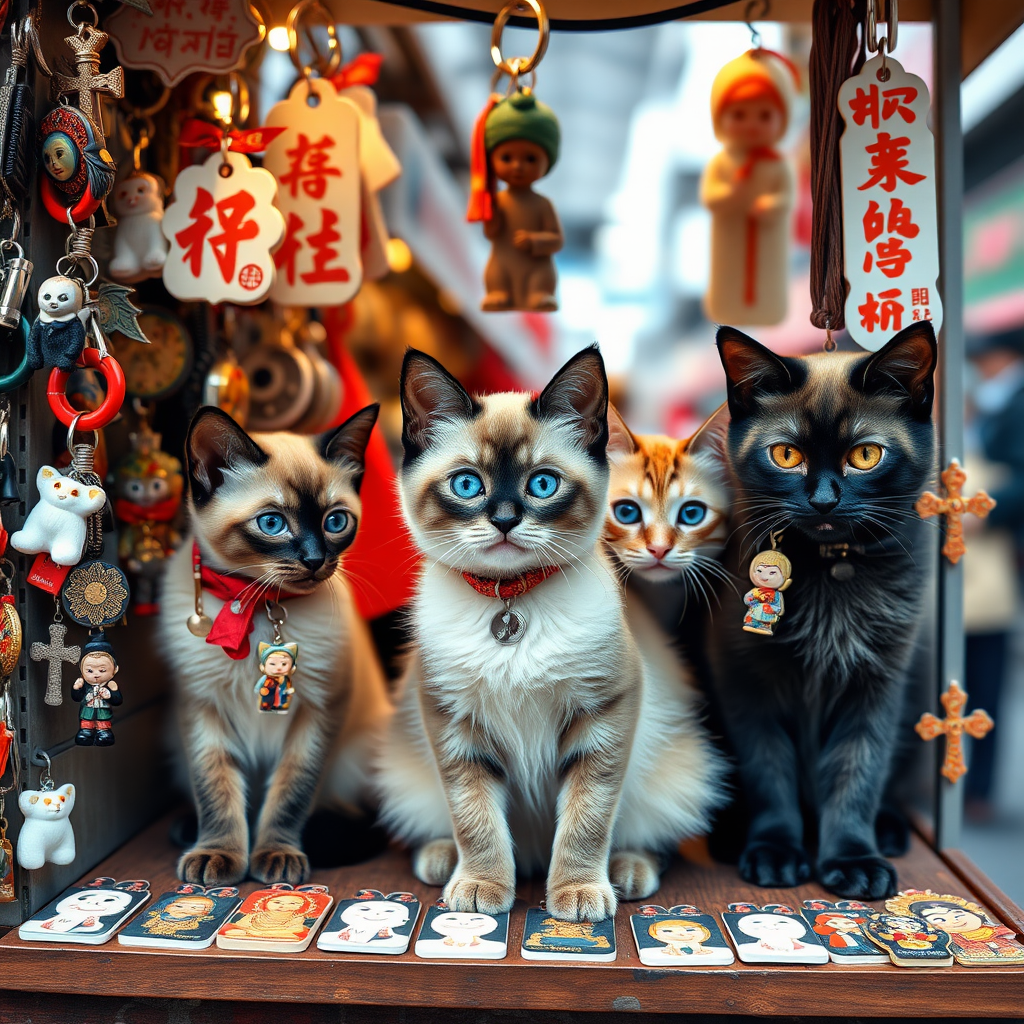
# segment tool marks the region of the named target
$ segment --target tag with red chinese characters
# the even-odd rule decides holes
[[[845,307],[846,326],[856,343],[874,352],[913,321],[930,320],[937,332],[942,324],[942,305],[936,286],[939,269],[937,226],[934,140],[927,124],[930,97],[923,79],[909,74],[891,57],[886,57],[887,80],[881,80],[882,58],[868,60],[858,75],[845,81],[839,93],[839,109],[847,125],[841,139],[845,272],[850,288]]]
[[[277,186],[274,176],[264,169],[253,168],[245,155],[234,152],[216,152],[202,164],[181,170],[174,184],[175,201],[167,208],[161,225],[170,246],[163,269],[163,283],[172,296],[185,301],[230,302],[250,305],[264,300],[274,281],[274,257],[270,254],[284,235],[284,219],[274,203]],[[232,171],[227,177],[220,173],[226,164]]]
[[[286,100],[274,105],[265,121],[268,127],[284,126],[286,130],[268,145],[263,163],[278,181],[277,204],[287,225],[284,241],[274,257],[278,274],[269,294],[273,300],[287,306],[322,307],[342,305],[356,294],[362,284],[361,237],[360,111],[351,100],[340,97],[330,81],[313,78],[298,81]]]

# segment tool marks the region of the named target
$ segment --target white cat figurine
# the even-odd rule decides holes
[[[10,539],[11,546],[25,554],[47,553],[58,565],[74,566],[81,560],[87,537],[87,518],[104,508],[106,497],[105,492],[99,487],[82,484],[49,466],[41,466],[36,481],[41,500],[32,508],[21,530],[14,533]]]
[[[111,205],[118,220],[114,242],[114,255],[109,265],[110,276],[120,281],[135,281],[143,278],[159,276],[165,262],[169,244],[162,233],[161,224],[164,212],[162,182],[154,175],[143,172],[134,172],[114,189]]]
[[[74,861],[76,853],[74,833],[69,816],[75,805],[75,788],[71,783],[55,789],[38,791],[24,790],[19,797],[19,807],[25,819],[18,837],[17,854],[18,863],[23,869],[32,870],[39,869],[47,862],[59,865],[67,865]]]

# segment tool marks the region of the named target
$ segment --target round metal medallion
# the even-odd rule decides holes
[[[837,562],[831,567],[830,572],[831,576],[838,581],[843,582],[848,581],[854,577],[855,573],[855,569],[854,565],[847,561],[843,560]]]
[[[524,616],[510,608],[499,612],[491,619],[490,630],[494,639],[499,643],[505,645],[514,645],[522,639],[527,627],[527,621]]]
[[[94,629],[113,625],[123,617],[128,605],[130,594],[127,578],[119,567],[97,560],[80,564],[70,571],[62,589],[62,600],[65,610],[77,624]]]

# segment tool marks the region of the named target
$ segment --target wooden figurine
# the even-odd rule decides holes
[[[713,82],[711,103],[714,132],[724,148],[707,165],[701,183],[701,200],[712,215],[709,286],[704,300],[707,317],[714,322],[739,325],[774,325],[786,316],[789,256],[790,213],[794,199],[794,178],[787,160],[774,148],[786,132],[795,90],[795,70],[783,56],[763,49],[753,49],[723,66]]]
[[[788,906],[771,904],[760,907],[754,904],[732,903],[722,917],[743,963],[821,964],[829,962],[829,955],[807,923]]]
[[[443,901],[438,901],[427,913],[415,946],[415,954],[421,958],[469,959],[492,960],[503,959],[507,954],[507,940],[509,921],[509,913],[496,914],[452,912]]]
[[[118,672],[118,664],[112,648],[101,631],[82,646],[79,667],[82,674],[73,684],[71,696],[73,701],[81,704],[79,715],[79,731],[75,738],[76,745],[112,746],[115,741],[112,725],[112,708],[121,705],[123,696],[114,678]]]
[[[19,866],[28,870],[40,869],[47,863],[67,865],[74,861],[76,853],[75,839],[70,817],[75,804],[75,788],[71,783],[60,787],[36,790],[24,790],[19,796],[19,807],[25,819],[18,836],[17,859]]]
[[[750,564],[749,577],[755,588],[744,594],[744,601],[747,607],[742,626],[744,631],[769,636],[773,636],[773,631],[784,611],[784,601],[782,594],[792,583],[792,566],[788,558],[780,551],[773,549],[758,553]]]
[[[1024,964],[1024,948],[1010,928],[989,918],[981,906],[958,896],[911,889],[902,892],[886,901],[886,909],[895,914],[911,914],[926,922],[931,928],[947,935],[955,961],[964,966],[1000,966]]]
[[[204,949],[212,945],[219,929],[241,902],[238,889],[234,887],[217,887],[207,889],[200,885],[183,883],[174,890],[161,895],[153,907],[130,922],[117,936],[120,945],[161,948]]]
[[[323,950],[397,955],[408,951],[412,933],[419,916],[421,904],[417,897],[407,892],[394,892],[386,895],[377,890],[365,889],[358,892],[355,898],[340,901],[334,914],[317,940],[317,947]]]
[[[561,132],[555,114],[528,89],[521,89],[485,108],[474,129],[471,163],[472,186],[467,220],[483,222],[485,237],[493,244],[485,272],[486,294],[480,306],[485,311],[515,310],[549,312],[557,310],[555,265],[551,256],[563,247],[564,236],[552,202],[533,191],[533,184],[548,173],[558,159]],[[508,186],[503,190],[496,189],[499,180]]]
[[[112,878],[100,877],[86,884],[70,888],[20,926],[18,934],[22,940],[100,945],[108,941],[126,919],[150,897],[148,880],[136,880],[117,882]]]
[[[866,920],[865,914],[875,909],[858,901],[842,901],[835,903],[825,900],[804,900],[802,914],[828,952],[832,962],[854,964],[872,964],[888,962],[888,957],[879,951],[863,932],[861,926]]]
[[[909,912],[891,913],[873,911],[865,915],[866,919],[862,927],[865,934],[874,944],[887,953],[894,964],[904,967],[931,967],[952,965],[953,957],[949,949],[949,936],[941,930],[930,925],[926,920]]]
[[[631,915],[630,922],[640,961],[647,966],[698,967],[733,964],[735,958],[714,918],[691,905],[678,905],[667,909],[661,906],[650,905],[641,907],[638,913]]]

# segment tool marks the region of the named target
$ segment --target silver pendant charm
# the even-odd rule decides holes
[[[838,581],[843,582],[850,580],[855,576],[855,566],[848,561],[844,559],[833,564],[830,569],[830,573],[833,578]]]
[[[519,643],[525,633],[527,626],[527,619],[511,607],[511,602],[505,602],[505,608],[491,619],[490,630],[493,637],[497,642],[503,645],[513,645]]]

